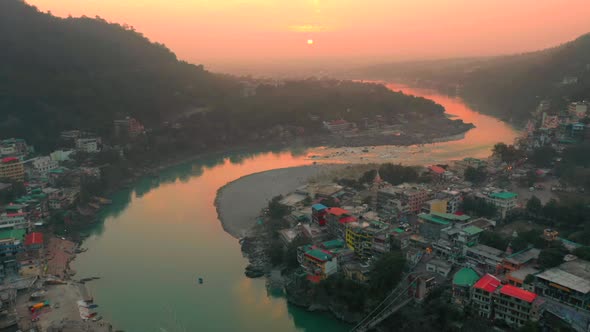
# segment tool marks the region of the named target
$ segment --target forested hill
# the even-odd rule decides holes
[[[112,126],[112,120],[118,116],[131,114],[147,124],[157,123],[166,113],[206,104],[209,100],[221,97],[228,81],[204,70],[202,66],[197,66],[178,60],[175,55],[163,45],[152,42],[130,28],[108,22],[99,18],[59,18],[43,13],[19,0],[1,0],[0,5],[0,129],[2,136],[25,137],[37,142],[52,138],[54,133],[65,128],[91,128],[99,131],[108,131]]]
[[[292,135],[323,135],[322,121],[341,119],[361,123],[367,120],[385,119],[388,124],[411,123],[404,128],[410,133],[421,130],[434,138],[469,129],[460,121],[451,121],[444,116],[444,109],[432,101],[391,91],[382,85],[345,81],[312,79],[282,82],[231,77],[211,73],[198,66],[179,61],[164,45],[153,43],[131,28],[111,23],[99,18],[59,18],[43,13],[19,0],[0,0],[0,138],[20,136],[44,152],[56,147],[60,130],[79,129],[95,132],[109,143],[119,144],[113,136],[113,120],[128,115],[135,117],[151,129],[144,151],[174,154],[176,150],[190,152],[225,148],[232,145],[275,142]]]
[[[508,56],[483,58],[459,59],[378,65],[354,71],[350,76],[355,77],[361,76],[378,79],[396,79],[437,88],[449,92],[454,92],[459,85],[458,93],[481,110],[518,123],[526,119],[541,99],[551,99],[555,108],[563,107],[568,100],[575,101],[590,98],[590,34],[586,34],[572,41],[553,48],[535,52]],[[565,77],[577,77],[577,83],[562,84]]]

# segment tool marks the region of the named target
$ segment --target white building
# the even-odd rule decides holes
[[[47,177],[48,171],[58,168],[58,162],[54,160],[48,156],[36,157],[32,162],[31,165],[33,169],[33,175],[36,177]]]
[[[71,150],[55,150],[57,151],[53,151],[50,155],[51,159],[57,162],[61,162],[70,160],[70,155],[75,151]]]
[[[26,228],[31,227],[28,218],[28,214],[25,212],[18,212],[16,213],[4,213],[0,214],[0,229],[11,228]]]
[[[98,146],[99,144],[99,139],[97,138],[79,138],[77,139],[76,140],[76,149],[79,151],[90,153],[95,153],[100,151]]]
[[[582,102],[574,102],[569,104],[568,108],[568,112],[573,116],[579,118],[577,119],[584,118],[586,115],[588,110],[588,106],[586,103]]]
[[[485,200],[490,203],[497,207],[502,217],[505,218],[507,211],[511,210],[517,206],[517,199],[518,195],[516,193],[508,192],[499,192],[495,193],[490,193],[489,195],[485,196]]]

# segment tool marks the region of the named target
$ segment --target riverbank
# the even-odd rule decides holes
[[[285,194],[300,186],[307,184],[309,179],[331,171],[343,165],[327,164],[323,165],[312,165],[271,170],[244,176],[219,188],[215,201],[215,206],[224,231],[236,238],[242,238],[249,232],[256,223],[262,209],[268,204],[268,200],[278,195]]]

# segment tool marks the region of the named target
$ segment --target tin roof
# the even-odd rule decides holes
[[[520,299],[529,303],[531,303],[537,298],[537,294],[531,292],[511,285],[505,285],[500,289],[500,293],[504,295]]]
[[[484,276],[475,283],[473,287],[479,289],[483,290],[490,293],[495,291],[500,285],[501,283],[499,279],[494,276],[490,274],[487,274]]]
[[[456,272],[453,278],[453,283],[454,285],[463,286],[469,286],[469,287],[473,285],[477,282],[480,277],[479,276],[473,269],[469,268],[463,268]]]

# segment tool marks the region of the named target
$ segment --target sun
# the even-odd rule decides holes
[[[313,45],[314,44],[314,40],[312,39],[308,39],[307,42],[308,45]]]

